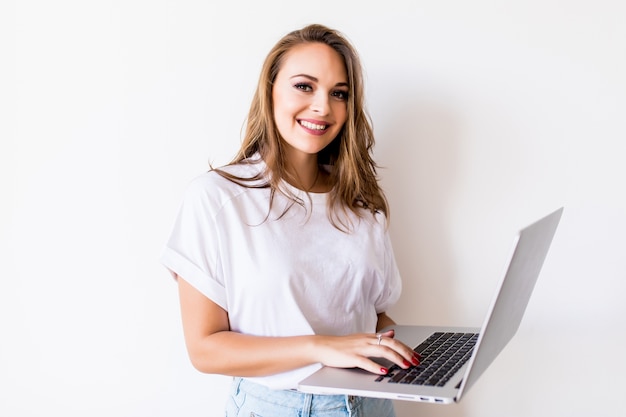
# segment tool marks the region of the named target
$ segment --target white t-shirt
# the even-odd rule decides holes
[[[272,211],[268,214],[270,188],[246,188],[227,180],[215,172],[207,172],[193,180],[188,187],[170,237],[163,251],[161,261],[172,272],[182,277],[198,290],[227,311],[232,331],[259,336],[344,335],[361,332],[375,332],[378,313],[386,311],[400,296],[401,282],[383,214],[373,215],[366,211],[362,219],[348,212],[354,228],[349,234],[332,226],[327,213],[327,194],[310,193],[311,202],[305,193],[284,183],[285,187],[300,195],[306,207],[294,203],[284,215],[284,209],[293,203],[280,193],[275,194]],[[290,389],[322,365],[318,364],[271,376],[250,379],[274,389]],[[264,168],[264,163],[253,165],[243,165],[226,168],[237,175],[248,176]]]

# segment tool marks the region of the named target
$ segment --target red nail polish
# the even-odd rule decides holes
[[[403,363],[405,367],[410,367],[411,365],[407,360],[403,360]]]
[[[381,373],[386,374],[388,373],[388,369],[383,367],[380,369]]]
[[[414,356],[412,359],[412,363],[416,366],[419,365],[420,362],[419,362],[418,358]]]

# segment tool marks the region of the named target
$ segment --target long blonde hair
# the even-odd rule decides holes
[[[253,178],[240,178],[219,169],[215,169],[221,175],[243,186],[259,187],[259,179],[266,179],[262,186],[272,188],[271,206],[275,192],[280,192],[287,195],[295,202],[301,205],[302,201],[279,187],[280,181],[288,176],[283,143],[275,123],[273,112],[272,87],[287,52],[295,46],[305,43],[323,43],[337,51],[343,59],[348,79],[349,91],[347,103],[347,120],[337,137],[324,149],[318,153],[318,165],[331,165],[330,176],[333,187],[329,195],[329,214],[331,222],[340,229],[349,229],[350,225],[341,214],[351,209],[357,216],[362,216],[362,207],[373,213],[381,212],[388,216],[389,212],[387,201],[383,192],[379,185],[376,171],[378,167],[371,156],[372,150],[375,141],[371,122],[364,108],[364,93],[362,67],[357,53],[348,40],[339,32],[318,24],[313,24],[287,34],[273,47],[266,58],[261,71],[257,88],[250,107],[242,145],[237,155],[228,165],[238,164],[247,161],[257,153],[266,164],[266,171]]]

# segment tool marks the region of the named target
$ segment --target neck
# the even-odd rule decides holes
[[[293,185],[305,191],[310,191],[315,188],[319,180],[320,176],[320,170],[317,164],[313,166],[301,167],[292,167],[289,170],[290,176],[292,180],[288,182],[293,182],[292,186]]]
[[[319,169],[317,161],[317,155],[313,154],[308,154],[294,151],[288,147],[287,152],[286,168],[291,179],[288,181],[295,183],[293,185],[306,191],[310,190],[314,187],[316,182],[319,178]]]

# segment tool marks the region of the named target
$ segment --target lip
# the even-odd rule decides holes
[[[325,134],[328,130],[331,124],[322,121],[311,119],[297,119],[299,126],[308,133],[313,135],[320,136]],[[324,126],[323,130],[318,128],[313,128],[309,126],[304,126],[303,122],[307,124],[320,126]]]

